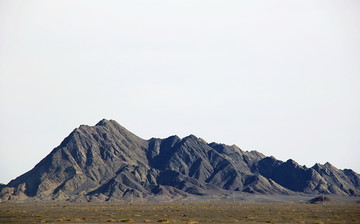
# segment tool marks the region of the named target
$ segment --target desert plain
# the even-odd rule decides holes
[[[325,203],[313,204],[302,202],[280,201],[282,202],[271,201],[265,202],[243,201],[208,201],[146,202],[134,201],[136,202],[33,202],[11,203],[0,203],[0,223],[114,223],[185,223],[189,224],[202,223],[307,223],[315,224],[328,223],[360,223],[360,203],[354,200],[349,202],[330,201]]]

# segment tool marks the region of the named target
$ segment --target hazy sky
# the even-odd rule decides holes
[[[328,161],[339,168],[351,168],[360,173],[360,4],[359,0],[239,1],[187,1],[183,0],[145,1],[130,0],[126,1],[26,0],[0,0],[0,182],[5,183],[31,169],[66,137],[75,128],[81,124],[94,125],[103,118],[113,119],[142,138],[165,137],[176,134],[182,137],[193,134],[210,142],[214,141],[231,145],[235,144],[244,150],[256,150],[282,160],[293,159],[302,165],[310,166]]]

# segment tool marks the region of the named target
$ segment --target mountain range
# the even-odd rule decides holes
[[[192,135],[182,138],[171,136],[165,139],[155,138],[144,140],[127,130],[115,121],[103,119],[94,126],[82,125],[74,130],[54,149],[31,170],[11,181],[6,185],[0,185],[0,201],[23,200],[94,201],[147,200],[165,200],[196,197],[206,197],[228,195],[234,192],[239,194],[280,195],[313,194],[326,194],[360,197],[360,175],[349,169],[340,170],[328,163],[315,165],[309,168],[298,164],[292,159],[284,162],[272,157],[268,157],[256,151],[244,151],[235,145],[228,145],[216,143],[208,143],[202,139]]]

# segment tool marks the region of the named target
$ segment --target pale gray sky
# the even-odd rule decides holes
[[[237,145],[244,150],[256,150],[282,160],[293,159],[302,165],[312,166],[316,162],[324,163],[328,161],[339,168],[351,168],[360,173],[360,87],[360,2],[356,0],[242,1],[169,1],[131,1],[28,0],[0,0],[0,182],[5,183],[31,169],[66,137],[75,128],[82,124],[94,125],[103,118],[113,119],[142,138],[163,137],[176,134],[182,137],[193,134],[206,140]]]

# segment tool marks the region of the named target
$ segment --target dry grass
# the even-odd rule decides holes
[[[134,222],[134,220],[132,219],[121,219],[118,221],[123,222]]]
[[[314,224],[329,223],[360,223],[360,204],[352,203],[305,204],[284,202],[280,203],[263,203],[241,202],[234,203],[228,202],[136,202],[132,203],[118,202],[80,203],[53,202],[31,203],[0,203],[0,223],[39,223],[43,222],[48,223],[185,223],[189,224],[206,223],[306,223]]]

